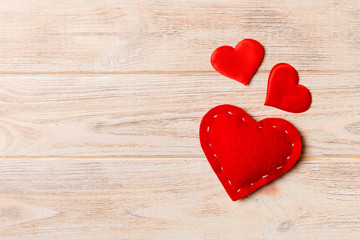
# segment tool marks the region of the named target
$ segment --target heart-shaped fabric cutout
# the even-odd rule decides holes
[[[261,44],[255,40],[251,39],[245,39],[240,41],[235,48],[228,46],[223,46],[218,48],[212,53],[211,58],[211,63],[215,70],[225,76],[238,81],[244,84],[244,85],[248,85],[249,82],[259,66],[263,58],[264,50]]]
[[[270,118],[255,122],[243,109],[230,105],[220,105],[210,110],[203,118],[200,127],[200,138],[201,146],[212,168],[218,177],[231,199],[235,201],[244,197],[264,185],[278,178],[292,168],[299,158],[301,151],[301,139],[299,133],[293,125],[284,119],[274,118]]]
[[[299,79],[298,74],[294,67],[288,64],[284,63],[279,63],[273,67],[269,75],[267,93],[265,105],[275,107],[289,112],[296,113],[300,113],[308,110],[311,104],[312,98],[309,89],[302,85],[298,85]]]

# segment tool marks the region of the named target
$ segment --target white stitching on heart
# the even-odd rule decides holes
[[[269,174],[266,174],[261,177],[262,179],[265,178],[269,176]],[[213,156],[217,159],[219,158],[217,156],[214,152]],[[225,171],[224,170],[222,166],[220,166],[220,167],[221,172]],[[278,170],[284,167],[282,166],[280,166],[276,168]],[[256,181],[251,183],[250,186],[251,186],[256,182],[260,180],[260,179]],[[210,126],[207,127],[207,132],[209,133]],[[285,134],[289,134],[287,130],[284,130]],[[233,186],[230,180],[228,180],[229,184],[232,186]],[[227,112],[231,115],[233,115],[233,113],[229,111]],[[212,144],[210,143],[209,142],[209,147],[212,148]],[[238,194],[241,190],[241,188],[240,188],[237,190]],[[287,160],[290,159],[291,153],[287,158]],[[219,115],[214,115],[213,119],[214,118],[215,118]],[[245,118],[242,118],[242,121],[245,122]],[[264,127],[260,126],[259,125],[259,129],[261,129]],[[294,147],[294,143],[293,142],[291,146]],[[273,128],[276,128],[275,124],[274,126],[273,124]],[[219,162],[218,163],[219,165]]]

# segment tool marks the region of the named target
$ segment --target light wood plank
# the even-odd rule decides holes
[[[0,240],[67,239],[224,239],[359,239],[360,233],[360,71],[360,2],[351,0],[285,1],[228,0],[224,1],[120,0],[46,0],[14,0],[0,2]],[[302,135],[305,147],[301,160],[289,174],[257,191],[244,200],[232,202],[224,191],[201,151],[197,134],[201,117],[211,108],[224,102],[242,107],[257,120],[269,117],[281,117],[293,122]],[[221,76],[212,69],[209,62],[210,53],[217,47],[226,44],[234,46],[242,38],[257,38],[265,47],[266,54],[262,65],[248,87]],[[291,114],[272,108],[263,106],[269,70],[278,62],[288,62],[299,70],[301,83],[309,87],[313,95],[313,106],[303,114]]]
[[[60,159],[48,160],[33,159],[29,160],[4,160],[0,160],[0,236],[2,240],[27,239],[174,239],[221,239],[224,235],[228,239],[343,239],[358,239],[360,232],[360,210],[358,206],[360,199],[360,166],[357,161],[338,160],[301,162],[290,172],[276,181],[262,188],[243,200],[232,202],[223,189],[206,161],[170,160],[154,160],[124,161],[108,159],[98,160],[85,159],[64,161]]]
[[[205,75],[160,75],[63,75],[0,75],[0,157],[17,157],[24,156],[41,157],[58,156],[129,157],[133,156],[203,157],[198,138],[198,128],[202,117],[210,108],[226,103],[242,107],[257,120],[269,117],[281,117],[291,122],[299,129],[304,141],[304,157],[360,157],[360,77],[357,73],[337,74],[300,73],[302,83],[309,87],[313,95],[313,104],[307,112],[300,114],[293,114],[263,105],[266,93],[267,74],[261,73],[257,74],[248,87],[214,73]]]
[[[297,66],[298,70],[319,71],[358,71],[360,64],[359,38],[360,32],[360,2],[351,0],[343,1],[332,0],[308,1],[289,0],[263,1],[251,0],[247,1],[229,0],[220,2],[215,0],[201,1],[165,1],[151,0],[147,1],[109,0],[105,1],[99,0],[40,0],[34,1],[22,0],[0,1],[1,14],[0,19],[0,71],[12,73],[21,72],[98,72],[213,71],[209,63],[209,56],[214,49],[222,45],[234,45],[243,38],[256,38],[266,47],[266,57],[260,70],[269,70],[277,62],[287,62]]]

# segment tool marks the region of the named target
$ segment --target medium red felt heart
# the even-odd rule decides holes
[[[211,63],[215,70],[227,77],[231,78],[240,82],[247,85],[259,66],[263,58],[264,50],[261,44],[255,40],[251,39],[245,39],[240,41],[235,48],[228,46],[223,46],[218,48],[212,53],[211,58]]]
[[[275,107],[289,112],[296,113],[300,113],[305,111],[309,109],[312,100],[310,91],[304,86],[298,84],[299,80],[298,74],[294,67],[288,64],[284,63],[279,63],[273,67],[269,75],[267,93],[265,105]]]
[[[220,105],[210,110],[203,118],[200,127],[200,138],[201,146],[212,168],[218,177],[231,199],[235,201],[244,197],[257,189],[273,180],[278,178],[292,168],[299,158],[301,151],[301,139],[299,133],[293,125],[284,119],[274,118],[270,118],[255,122],[243,109],[230,105]]]

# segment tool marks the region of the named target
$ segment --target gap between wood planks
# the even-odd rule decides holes
[[[90,161],[94,160],[109,161],[206,161],[206,157],[100,157],[88,157],[90,156],[82,157],[77,156],[75,157],[60,157],[62,156],[54,157],[29,157],[23,156],[25,157],[0,157],[0,161],[17,160],[33,161],[38,160],[47,160],[52,161],[56,160],[71,161]],[[300,157],[299,161],[360,161],[360,157],[332,157],[316,158],[306,157],[302,158]]]

